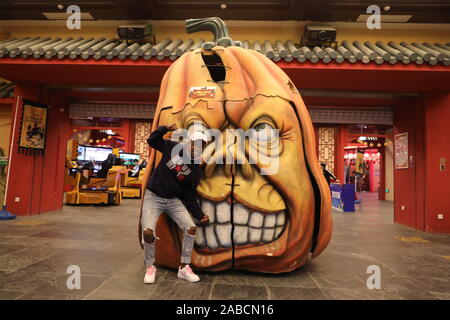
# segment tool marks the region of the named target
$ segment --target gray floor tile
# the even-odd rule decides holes
[[[151,292],[155,289],[156,285],[145,285],[142,278],[110,278],[101,285],[86,296],[82,299],[91,300],[126,300],[130,299],[135,300],[145,300],[149,299]]]
[[[81,274],[80,285],[80,289],[74,288],[69,290],[67,282],[69,280],[70,274],[65,275],[57,275],[48,279],[48,280],[44,282],[40,286],[36,287],[28,292],[29,296],[38,297],[43,297],[38,299],[44,298],[48,296],[53,297],[58,297],[56,296],[64,297],[64,296],[68,297],[72,296],[81,297],[85,296],[94,290],[108,279],[104,277],[89,276]]]
[[[304,288],[282,287],[269,287],[270,293],[270,298],[274,300],[323,300],[327,298],[325,296],[320,289],[316,288]]]
[[[238,285],[215,284],[211,295],[211,299],[224,300],[233,299],[252,300],[269,299],[269,289],[265,286],[260,286]]]
[[[272,275],[233,270],[215,273],[207,272],[198,272],[201,278],[200,283],[188,283],[177,278],[177,271],[159,265],[156,283],[152,285],[143,285],[144,272],[143,255],[137,240],[137,221],[139,214],[139,200],[127,200],[120,206],[71,206],[59,211],[31,217],[20,217],[15,221],[1,221],[0,226],[0,299],[232,299],[450,299],[450,284],[450,235],[425,233],[393,223],[392,203],[364,198],[363,209],[353,213],[332,212],[334,228],[332,239],[327,249],[318,257],[299,269],[289,273]],[[82,290],[68,290],[65,284],[68,276],[66,270],[69,265],[80,265],[82,277]],[[381,273],[381,290],[368,290],[366,283],[368,277],[367,268],[370,264],[379,266]]]
[[[28,247],[0,256],[0,270],[11,272],[12,271],[18,270],[38,261],[46,258],[56,254],[61,250],[43,246],[35,246],[33,247]]]
[[[213,284],[200,281],[200,282],[193,283],[183,280],[162,280],[153,284],[147,286],[151,287],[154,286],[149,298],[153,300],[157,299],[168,300],[176,299],[183,300],[205,300],[210,297]]]
[[[9,290],[27,292],[41,285],[47,281],[56,277],[56,275],[48,273],[44,274],[39,273],[31,274],[27,272],[19,271],[14,272],[1,274],[0,279],[0,288],[3,290]]]
[[[4,290],[0,290],[0,301],[3,300],[13,300],[18,298],[19,297],[24,295],[25,293],[21,291]]]

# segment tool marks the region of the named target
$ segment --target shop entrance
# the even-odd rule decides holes
[[[316,133],[318,158],[320,163],[325,163],[327,168],[336,178],[332,182],[347,186],[352,185],[354,190],[357,204],[361,204],[364,199],[394,201],[393,168],[393,114],[391,109],[387,107],[369,107],[339,108],[311,107],[310,112],[314,122]]]
[[[354,184],[357,199],[361,199],[365,198],[369,199],[388,200],[393,201],[393,172],[392,168],[393,164],[392,151],[392,127],[387,125],[374,125],[358,124],[358,125],[348,125],[348,134],[344,148],[343,155],[344,171],[344,184]]]

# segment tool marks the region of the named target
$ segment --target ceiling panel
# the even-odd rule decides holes
[[[142,19],[163,20],[181,20],[211,16],[217,16],[227,20],[266,20],[329,21],[355,21],[359,15],[366,13],[367,6],[374,4],[372,0],[314,0],[309,1],[301,0],[218,0],[184,0],[83,0],[74,2],[83,10],[88,12],[99,20],[138,20]],[[450,23],[450,0],[392,0],[375,2],[383,9],[382,14],[413,15],[409,22],[422,23]],[[1,0],[0,5],[0,20],[24,19],[29,20],[47,20],[41,12],[64,12],[66,7],[75,1],[59,0],[36,1],[28,0]],[[384,6],[390,6],[389,11],[383,11]],[[62,4],[64,8],[58,10],[58,4]],[[221,8],[221,4],[226,4],[226,9]]]

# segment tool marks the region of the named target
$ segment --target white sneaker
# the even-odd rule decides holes
[[[196,282],[200,281],[200,280],[199,276],[195,274],[192,270],[189,265],[186,265],[183,269],[179,268],[178,271],[178,278],[186,280],[190,282]]]
[[[153,265],[151,266],[146,268],[146,273],[144,277],[144,283],[147,284],[151,284],[155,282],[155,279],[156,269]]]

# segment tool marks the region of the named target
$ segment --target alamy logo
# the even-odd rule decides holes
[[[367,288],[370,289],[381,289],[381,271],[379,266],[377,265],[371,265],[367,267],[366,273],[371,274],[368,278],[366,282]]]
[[[68,278],[66,282],[66,285],[69,290],[77,289],[81,289],[81,271],[79,266],[77,265],[71,265],[67,267],[66,273],[71,274]]]
[[[254,128],[246,130],[240,129],[226,129],[222,131],[217,129],[207,129],[201,124],[193,124],[187,129],[178,129],[171,135],[171,140],[177,142],[185,142],[177,144],[172,150],[171,157],[173,158],[181,154],[182,164],[193,163],[200,164],[203,160],[207,165],[216,164],[256,165],[259,169],[261,175],[272,175],[277,173],[279,169],[279,157],[281,153],[281,143],[279,134],[279,130],[274,128],[267,124],[263,123]],[[201,150],[202,140],[197,140],[193,142],[189,141],[189,136],[195,131],[200,131],[210,139],[205,149],[202,152],[201,157],[191,158],[191,152],[189,152],[190,144],[194,142],[194,149]]]
[[[81,10],[79,6],[77,5],[72,5],[68,6],[66,11],[67,15],[69,15],[66,21],[66,24],[67,28],[71,30],[76,29],[81,29]]]
[[[366,22],[367,28],[371,30],[374,29],[381,29],[381,10],[379,6],[377,5],[369,5],[366,11],[367,14],[371,14],[368,18]]]

